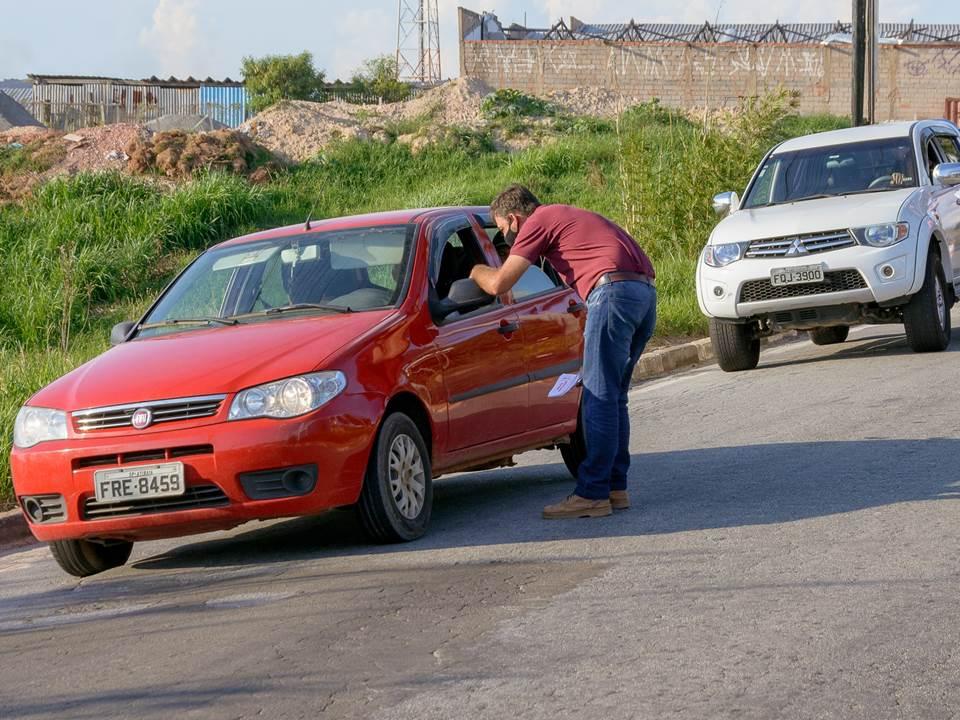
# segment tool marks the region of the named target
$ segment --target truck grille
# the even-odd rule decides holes
[[[100,502],[93,498],[86,500],[83,506],[83,519],[88,520],[186,510],[224,506],[229,504],[229,499],[217,485],[210,484],[188,486],[184,495],[172,497],[136,500],[116,503],[108,503]]]
[[[800,256],[855,246],[856,242],[847,230],[836,230],[831,232],[755,240],[751,242],[745,254],[745,258]]]
[[[226,395],[205,396],[134,403],[76,411],[72,413],[76,429],[81,432],[113,428],[132,427],[132,417],[137,410],[149,410],[152,416],[151,425],[182,420],[202,418],[216,415]]]
[[[833,293],[868,288],[867,284],[861,274],[857,270],[850,269],[838,271],[829,271],[824,274],[824,283],[777,286],[773,286],[769,279],[752,280],[744,283],[740,291],[739,302],[746,303]]]

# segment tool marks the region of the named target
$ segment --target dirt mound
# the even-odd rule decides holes
[[[458,78],[430,90],[421,96],[405,102],[379,106],[367,106],[377,109],[382,117],[393,120],[412,119],[428,116],[437,124],[446,125],[477,126],[482,122],[481,109],[482,100],[492,91],[485,83],[475,78]]]
[[[287,162],[300,162],[313,158],[328,145],[337,140],[355,138],[365,139],[369,135],[361,126],[364,106],[336,102],[316,103],[305,101],[283,101],[258,114],[240,128],[250,139],[265,147],[278,157]]]
[[[61,141],[65,144],[67,151],[65,159],[51,170],[55,172],[66,172],[72,174],[79,172],[106,170],[124,170],[128,158],[124,150],[134,139],[147,137],[150,133],[142,126],[133,124],[121,123],[79,129],[74,132],[62,136]]]
[[[144,174],[158,172],[172,178],[185,178],[200,170],[218,169],[240,174],[247,175],[259,166],[272,163],[269,154],[250,140],[245,134],[231,130],[221,130],[205,133],[194,133],[181,130],[173,130],[152,135],[133,137],[124,150],[129,157],[127,168],[131,172]]]
[[[191,132],[207,132],[215,130],[227,129],[227,125],[204,114],[190,114],[186,115],[168,114],[146,123],[145,127],[153,132],[166,132],[176,130]]]
[[[611,118],[620,114],[630,107],[643,101],[643,99],[606,88],[592,87],[579,87],[569,90],[557,91],[547,94],[546,99],[557,107],[562,113],[578,116],[587,116]]]

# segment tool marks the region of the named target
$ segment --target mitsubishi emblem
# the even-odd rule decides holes
[[[809,254],[800,238],[794,238],[792,243],[786,253],[787,256],[800,255]]]

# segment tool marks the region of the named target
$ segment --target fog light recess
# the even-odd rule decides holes
[[[713,288],[713,293],[715,297],[720,298],[724,296],[725,292],[723,287],[718,285]]]

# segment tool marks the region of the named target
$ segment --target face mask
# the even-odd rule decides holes
[[[510,229],[504,236],[504,240],[508,246],[512,247],[515,241],[518,234],[518,231]]]

